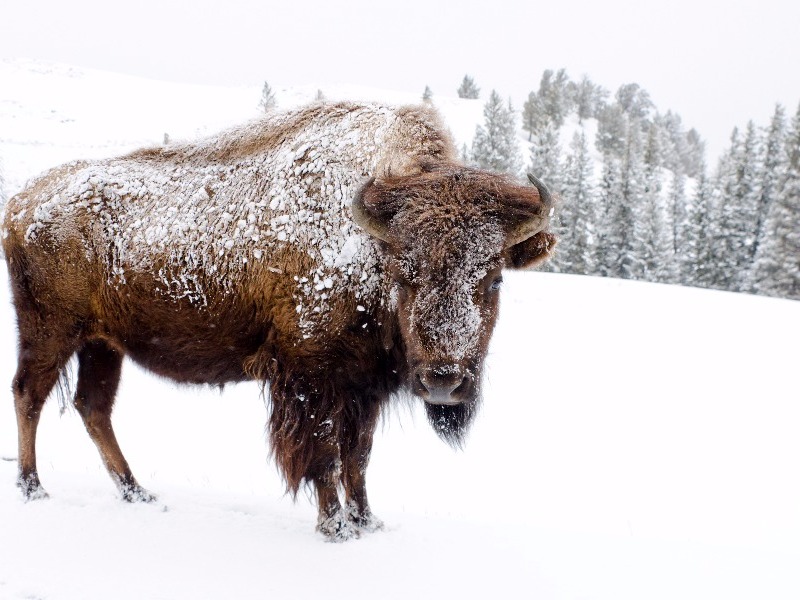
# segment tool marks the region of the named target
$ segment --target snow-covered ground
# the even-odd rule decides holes
[[[315,508],[307,496],[292,503],[267,455],[264,431],[267,410],[255,384],[228,387],[224,391],[172,385],[126,363],[114,419],[120,442],[140,482],[160,497],[154,506],[121,503],[78,416],[50,401],[43,416],[38,445],[40,472],[51,499],[24,504],[15,487],[16,428],[10,389],[0,404],[0,599],[81,600],[263,598],[407,598],[794,599],[800,597],[800,402],[797,374],[800,303],[659,285],[538,273],[507,273],[501,303],[501,315],[488,357],[485,402],[465,451],[455,452],[437,440],[418,408],[397,407],[378,433],[368,477],[372,506],[388,527],[347,544],[327,544],[314,532]],[[199,88],[139,80],[39,63],[0,63],[0,155],[12,191],[38,170],[70,158],[115,153],[143,144],[161,143],[162,136],[191,137],[256,115],[259,90]],[[10,383],[15,367],[14,318],[5,284],[0,284],[0,382]],[[472,131],[482,112],[476,102],[438,99],[457,138]],[[395,94],[345,88],[323,91],[412,102]],[[279,102],[290,104],[314,96],[316,89],[278,91]]]

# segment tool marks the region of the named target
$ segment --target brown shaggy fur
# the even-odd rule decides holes
[[[250,189],[269,190],[264,174],[249,175],[245,166],[290,146],[304,130],[362,115],[388,114],[364,105],[320,105],[246,126],[197,144],[139,151],[101,163],[74,163],[49,171],[8,203],[3,242],[18,320],[19,362],[13,385],[19,430],[19,486],[27,499],[45,496],[36,468],[35,436],[42,405],[71,356],[78,353],[78,379],[74,403],[124,499],[149,501],[154,497],[138,485],[117,443],[110,419],[124,355],[157,374],[182,382],[218,385],[252,378],[268,386],[272,405],[268,430],[273,454],[291,493],[305,482],[313,485],[319,504],[318,529],[330,539],[341,540],[380,527],[367,502],[365,475],[378,416],[392,395],[406,388],[425,399],[430,421],[443,439],[459,445],[479,403],[481,370],[498,309],[497,287],[502,267],[525,268],[545,259],[556,239],[544,230],[509,248],[505,238],[523,221],[542,215],[547,209],[536,190],[508,178],[458,165],[449,136],[429,107],[408,107],[391,112],[386,138],[368,169],[348,166],[345,156],[321,152],[327,163],[343,170],[344,182],[376,176],[356,194],[373,220],[386,229],[380,241],[360,233],[367,258],[362,279],[340,277],[341,283],[325,301],[319,326],[308,335],[299,320],[298,279],[319,266],[302,241],[269,244],[259,262],[251,249],[230,259],[222,251],[200,255],[151,250],[142,263],[123,263],[119,240],[105,231],[120,232],[126,212],[145,205],[144,215],[165,209],[167,198],[119,189],[89,198],[68,195],[79,180],[101,167],[158,179],[162,173],[222,173],[203,180],[200,201],[227,207]],[[177,293],[171,286],[188,275],[204,296]],[[305,195],[324,204],[323,188],[310,177]],[[375,290],[358,287],[368,275],[378,278]],[[337,206],[331,204],[325,220],[337,218]],[[48,203],[56,197],[63,203],[53,209]],[[195,200],[178,198],[185,208]]]

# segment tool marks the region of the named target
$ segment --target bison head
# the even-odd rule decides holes
[[[556,242],[554,236],[546,231],[553,203],[545,185],[530,175],[533,186],[522,186],[507,177],[465,167],[440,165],[423,168],[419,174],[368,181],[358,193],[351,206],[355,222],[385,246],[388,273],[392,281],[391,295],[406,353],[413,392],[425,400],[428,417],[438,434],[450,443],[459,445],[476,411],[480,396],[479,389],[483,362],[498,313],[498,298],[503,268],[524,268],[543,262]]]

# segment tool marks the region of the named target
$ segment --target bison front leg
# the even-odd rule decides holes
[[[348,512],[341,505],[338,493],[338,488],[341,477],[341,464],[338,454],[338,445],[333,452],[326,457],[332,459],[321,472],[317,472],[311,476],[315,488],[318,505],[318,511],[317,530],[330,541],[340,542],[359,537],[359,530],[348,517]]]
[[[347,517],[347,511],[342,507],[338,492],[342,476],[342,467],[340,442],[342,429],[341,410],[337,404],[338,396],[332,386],[321,383],[316,385],[301,378],[278,373],[271,381],[272,411],[270,417],[270,437],[275,459],[286,480],[288,490],[295,495],[304,482],[313,485],[318,504],[317,530],[330,541],[344,541],[358,536],[359,531]]]
[[[372,532],[383,528],[383,522],[374,516],[368,503],[366,487],[366,471],[371,453],[374,434],[380,410],[380,403],[377,399],[369,398],[349,405],[354,409],[345,418],[342,444],[343,480],[346,499],[346,507],[350,521],[360,530]]]

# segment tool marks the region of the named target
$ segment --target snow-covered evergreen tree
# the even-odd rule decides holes
[[[662,186],[660,165],[663,160],[656,128],[650,129],[643,159],[636,154],[636,140],[640,126],[637,119],[631,119],[629,148],[626,156],[628,193],[633,219],[633,246],[630,258],[630,277],[655,282],[670,282],[674,277],[672,238],[668,227],[664,207],[661,201]]]
[[[662,155],[662,166],[674,172],[684,172],[682,157],[687,154],[687,142],[680,116],[668,110],[664,115],[657,114],[654,118],[654,126],[660,131]]]
[[[465,75],[463,80],[457,91],[458,97],[466,99],[478,99],[480,94],[480,88],[475,83],[472,77]]]
[[[770,207],[775,200],[778,193],[780,184],[785,177],[785,170],[788,165],[785,159],[786,131],[785,112],[782,106],[777,105],[767,134],[763,149],[763,158],[760,173],[760,187],[756,210],[756,222],[753,247],[751,253],[754,257],[764,236],[764,223]]]
[[[688,177],[694,178],[698,178],[705,169],[705,143],[698,132],[692,127],[686,134],[686,153],[682,157],[684,172]]]
[[[683,243],[677,255],[680,264],[681,284],[699,287],[712,287],[714,283],[715,259],[712,245],[714,237],[712,218],[712,202],[714,191],[711,183],[703,167],[698,178],[695,192],[692,202],[687,205],[686,223],[683,234]]]
[[[427,85],[426,85],[422,96],[422,100],[425,102],[431,102],[433,97],[433,93],[429,86]]]
[[[719,186],[722,192],[722,200],[719,212],[716,216],[719,220],[718,238],[715,242],[715,247],[718,253],[717,260],[718,267],[716,287],[733,291],[740,291],[746,282],[753,258],[752,250],[755,240],[756,215],[759,195],[758,186],[758,143],[756,127],[752,121],[748,123],[744,139],[740,140],[738,130],[734,132],[730,149],[721,162]]]
[[[543,111],[554,124],[556,128],[560,128],[563,124],[566,115],[570,113],[574,104],[570,82],[565,70],[561,69],[557,72],[548,69],[544,71],[537,94]]]
[[[519,175],[522,167],[522,162],[516,137],[516,118],[510,102],[504,103],[496,91],[492,90],[489,99],[484,106],[484,126],[477,126],[472,146],[472,162],[479,167],[515,175]]]
[[[624,113],[635,119],[644,119],[648,118],[654,106],[647,91],[643,89],[636,83],[622,85],[616,92],[615,97],[617,103],[622,109]]]
[[[752,286],[756,293],[800,300],[800,157],[800,106],[798,106],[785,147],[784,159],[785,169],[779,189],[769,207],[764,224],[762,240],[758,247],[752,275]]]
[[[688,205],[686,195],[686,177],[681,171],[674,171],[670,176],[668,203],[668,207],[670,214],[670,220],[672,244],[673,253],[677,255],[681,250],[682,242],[684,240],[688,217]]]
[[[619,104],[616,103],[605,106],[598,115],[598,129],[595,142],[598,150],[605,156],[612,155],[621,159],[625,151],[628,123],[628,118],[624,113]]]
[[[259,102],[259,106],[265,113],[269,112],[275,108],[276,104],[276,98],[274,92],[269,84],[265,80],[262,90],[261,98]]]
[[[549,124],[557,131],[561,128],[567,115],[573,110],[575,103],[576,85],[570,81],[564,69],[560,69],[557,73],[547,69],[542,76],[539,89],[535,92],[530,92],[528,98],[524,104],[522,113],[523,129],[529,132],[529,141],[533,141],[537,131],[541,130]]]
[[[580,82],[572,84],[572,95],[575,105],[575,109],[580,123],[587,119],[596,118],[602,109],[607,98],[608,98],[609,92],[600,86],[594,83],[585,74]]]
[[[625,151],[622,162],[621,180],[622,186],[622,194],[620,201],[624,210],[622,223],[624,223],[627,231],[620,253],[619,276],[626,279],[635,279],[641,277],[644,273],[645,243],[647,226],[641,220],[647,183],[640,123],[634,119],[629,119],[628,124]]]
[[[535,129],[531,145],[530,164],[530,171],[547,183],[550,188],[556,191],[561,190],[563,173],[562,154],[558,130],[552,122],[546,121]]]
[[[598,229],[596,239],[594,258],[597,274],[608,277],[623,277],[621,265],[623,253],[630,250],[629,243],[631,235],[632,218],[630,211],[623,198],[622,161],[616,155],[608,154],[603,157],[603,167],[601,180],[597,191],[599,202],[597,208],[597,217]]]
[[[645,165],[654,177],[657,173],[657,169],[666,162],[664,158],[665,153],[665,149],[669,149],[669,143],[664,138],[664,130],[656,124],[645,124],[644,128],[646,132],[646,141],[643,158]]]
[[[546,115],[540,98],[537,93],[532,91],[523,105],[522,116],[522,129],[529,132],[528,141],[533,141],[534,132],[538,131],[547,124],[548,120]]]
[[[561,239],[561,251],[555,258],[557,271],[582,274],[591,274],[595,272],[596,240],[597,215],[593,182],[593,165],[589,152],[588,144],[584,131],[575,132],[565,162],[561,196],[562,198],[559,223],[556,230]]]

